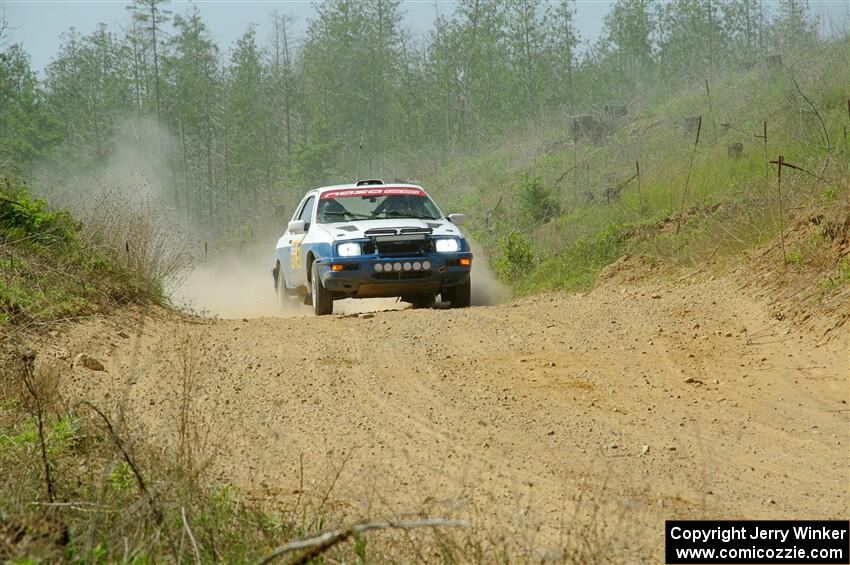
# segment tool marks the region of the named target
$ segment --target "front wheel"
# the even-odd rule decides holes
[[[407,296],[403,296],[401,300],[411,304],[414,309],[421,309],[433,307],[436,301],[436,295],[430,293],[428,294]]]
[[[311,295],[313,308],[316,315],[327,315],[333,313],[333,298],[332,293],[325,288],[318,273],[318,265],[313,262],[311,274]]]
[[[471,302],[471,280],[467,278],[467,281],[450,289],[448,294],[448,298],[452,308],[464,308],[470,306]]]

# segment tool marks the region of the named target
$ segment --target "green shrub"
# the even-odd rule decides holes
[[[821,199],[823,203],[827,204],[833,202],[837,200],[839,195],[839,188],[830,186],[824,189],[821,193]]]
[[[850,282],[850,256],[846,256],[840,260],[834,274],[829,277],[820,284],[822,288],[827,291],[836,289],[849,282]]]
[[[791,244],[787,249],[785,258],[786,264],[800,264],[803,256],[802,251],[799,246],[795,244]]]
[[[25,193],[18,193],[12,198],[0,198],[0,235],[12,241],[21,240],[45,244],[57,242],[66,243],[72,241],[80,227],[78,223],[73,221],[68,212],[47,210],[46,200],[29,198]]]
[[[507,283],[514,285],[527,276],[534,266],[534,254],[531,245],[522,233],[514,231],[503,238],[499,245],[500,253],[494,264],[498,276]]]
[[[541,262],[527,278],[523,280],[519,290],[523,293],[545,290],[557,289],[571,291],[585,290],[592,285],[601,269],[617,259],[625,252],[630,227],[628,225],[610,224],[592,238],[579,240],[571,247],[562,253]]]
[[[539,177],[525,174],[518,188],[518,196],[521,212],[529,223],[534,224],[544,223],[561,214],[561,207],[552,189],[544,184]]]

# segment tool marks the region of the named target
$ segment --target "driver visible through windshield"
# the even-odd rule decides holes
[[[321,195],[317,212],[317,223],[332,223],[356,220],[392,219],[397,218],[431,220],[439,220],[442,216],[435,204],[420,188],[403,188],[375,187],[377,188],[349,189],[327,191]]]

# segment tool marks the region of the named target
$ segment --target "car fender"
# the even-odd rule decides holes
[[[310,263],[309,257],[311,256],[317,260],[326,259],[332,257],[333,253],[333,237],[321,225],[313,223],[306,234],[299,243],[299,249],[297,250],[298,260],[298,269],[293,272],[293,283],[297,286],[308,286]]]

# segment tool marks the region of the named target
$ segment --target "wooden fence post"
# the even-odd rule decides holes
[[[782,171],[784,163],[784,156],[780,155],[779,154],[777,162],[777,186],[778,206],[780,230],[780,237],[783,260],[783,266],[787,266],[787,260],[785,247],[784,232],[781,185]]]

